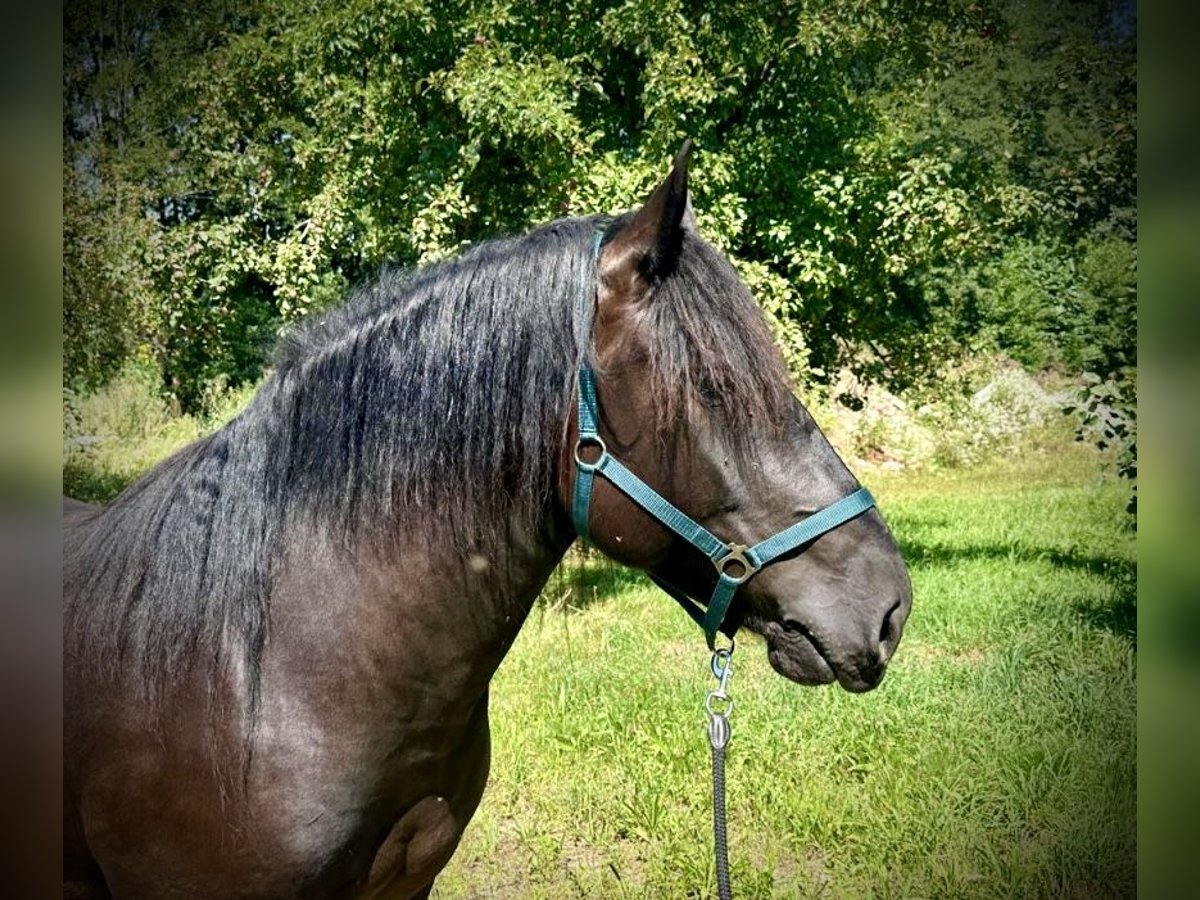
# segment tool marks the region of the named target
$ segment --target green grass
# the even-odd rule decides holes
[[[1080,447],[1055,443],[970,471],[868,477],[906,553],[915,586],[914,612],[884,685],[866,696],[792,685],[770,671],[759,639],[740,638],[732,689],[737,703],[728,758],[729,821],[733,887],[742,897],[1133,897],[1135,886],[1135,541],[1124,520],[1125,487],[1098,478],[1095,457]],[[639,579],[591,559],[581,580],[569,575],[552,581],[492,684],[493,768],[483,803],[434,893],[438,897],[676,897],[713,895],[707,746],[700,703],[711,682],[703,637],[671,601]]]
[[[1135,734],[1136,543],[1125,523],[1126,486],[1100,477],[1097,456],[1050,426],[1034,433],[1005,458],[967,470],[865,474],[902,546],[914,580],[914,611],[884,685],[867,696],[791,685],[769,670],[760,641],[741,636],[731,691],[737,701],[728,761],[729,822],[734,891],[739,897],[1132,897],[1135,883]],[[687,617],[639,575],[597,557],[572,552],[567,569],[552,579],[492,685],[493,768],[483,803],[434,893],[438,897],[681,897],[713,895],[708,752],[701,704],[711,682],[703,639]],[[138,473],[233,415],[252,389],[223,395],[206,418],[179,417],[158,400],[144,374],[132,370],[103,392],[76,402],[72,430],[90,443],[64,460],[64,490],[83,499],[107,500]]]

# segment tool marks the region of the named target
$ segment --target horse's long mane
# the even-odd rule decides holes
[[[577,334],[579,293],[595,284],[590,235],[611,219],[563,219],[520,237],[483,242],[456,259],[411,273],[386,273],[340,307],[295,328],[279,345],[272,373],[246,410],[224,428],[171,456],[81,526],[64,548],[65,649],[114,670],[134,663],[151,696],[196,665],[203,666],[211,683],[228,665],[243,668],[255,707],[260,662],[268,627],[272,574],[293,527],[317,527],[344,553],[381,552],[379,539],[407,523],[441,523],[448,558],[457,550],[499,553],[513,528],[537,529],[549,508],[579,363],[591,355],[590,335]],[[650,386],[664,417],[683,416],[687,398],[701,382],[730,398],[730,426],[743,432],[788,415],[790,401],[784,369],[759,310],[723,255],[689,233],[675,272],[658,285],[646,319],[655,349]]]

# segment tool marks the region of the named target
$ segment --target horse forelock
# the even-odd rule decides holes
[[[650,388],[655,400],[656,426],[661,430],[676,428],[687,421],[692,403],[698,395],[720,408],[723,425],[734,449],[742,450],[752,445],[748,438],[778,430],[793,412],[791,387],[787,371],[763,313],[725,255],[690,232],[685,234],[680,259],[671,277],[660,282],[647,304]]]

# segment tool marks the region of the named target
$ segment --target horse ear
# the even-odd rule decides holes
[[[697,231],[698,227],[696,218],[692,204],[690,192],[686,192],[686,200],[681,222],[684,230]]]
[[[606,284],[618,289],[625,287],[632,288],[668,274],[677,263],[681,251],[683,230],[695,228],[695,219],[688,192],[688,165],[692,142],[690,138],[685,141],[674,162],[671,172],[625,226],[605,244],[600,261],[600,273]]]

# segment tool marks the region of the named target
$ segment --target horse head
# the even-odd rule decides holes
[[[878,684],[898,643],[911,606],[911,584],[896,543],[877,509],[790,388],[786,370],[763,316],[727,258],[699,236],[687,189],[688,144],[684,146],[670,174],[638,211],[611,222],[596,245],[594,286],[584,290],[587,389],[595,392],[596,428],[586,425],[580,441],[580,419],[593,417],[582,409],[568,424],[559,484],[560,501],[575,512],[577,528],[608,556],[646,571],[678,597],[715,598],[722,572],[731,574],[737,586],[722,628],[729,634],[740,624],[765,637],[772,668],[797,683],[815,685],[837,681],[848,691],[867,691]],[[579,520],[580,473],[588,474],[600,453],[609,456],[723,547],[715,553],[684,539],[608,478],[596,478]],[[741,552],[852,496],[869,498],[817,536],[787,546],[766,564]],[[742,549],[726,555],[723,542]]]

